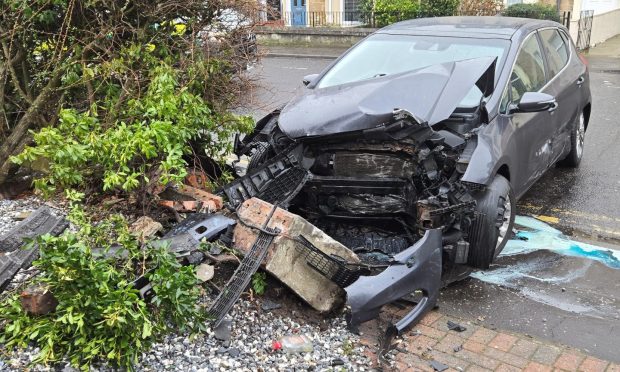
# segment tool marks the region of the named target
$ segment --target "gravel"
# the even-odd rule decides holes
[[[192,337],[176,332],[165,336],[161,342],[156,343],[146,352],[142,354],[136,367],[136,371],[221,371],[225,370],[254,371],[332,370],[339,369],[364,371],[369,370],[370,360],[364,355],[364,347],[360,345],[358,336],[349,332],[343,315],[324,319],[321,325],[309,322],[292,312],[289,316],[281,316],[261,308],[262,300],[251,300],[240,299],[229,314],[232,329],[230,341],[217,341],[211,328],[204,334]],[[34,371],[48,371],[52,370],[75,371],[67,362],[62,362],[54,368],[30,364],[40,349],[32,346],[24,350],[3,350],[0,344],[0,371],[19,371],[27,369]],[[33,197],[15,201],[9,200],[0,200],[0,236],[18,222],[13,218],[24,210],[33,210],[42,204],[42,200]],[[312,341],[313,352],[289,354],[281,350],[273,351],[272,343],[284,335],[306,335]],[[16,282],[28,276],[29,271],[23,271],[16,276]],[[109,366],[98,366],[92,371],[113,371]]]

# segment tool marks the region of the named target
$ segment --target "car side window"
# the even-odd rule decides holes
[[[561,36],[557,29],[546,29],[539,32],[548,62],[549,72],[549,79],[553,78],[567,63],[569,55],[568,49],[564,39]]]
[[[511,75],[510,88],[510,102],[515,103],[519,102],[524,93],[529,92],[535,92],[539,90],[546,84],[546,80],[542,52],[538,40],[533,33],[524,42],[518,55]]]

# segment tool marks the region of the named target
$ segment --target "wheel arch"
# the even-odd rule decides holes
[[[583,110],[585,125],[585,129],[587,130],[590,118],[591,110],[591,103],[589,102],[584,106]]]

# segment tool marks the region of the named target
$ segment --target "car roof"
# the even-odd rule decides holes
[[[559,23],[551,21],[525,18],[521,18],[498,16],[457,16],[455,17],[445,17],[423,18],[416,19],[399,22],[381,29],[376,33],[390,34],[430,35],[443,36],[453,36],[483,38],[496,38],[511,39],[516,32],[520,30],[528,33],[532,30],[544,27],[563,27]]]

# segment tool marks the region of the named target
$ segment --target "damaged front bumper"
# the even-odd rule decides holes
[[[379,274],[374,276],[362,276],[356,281],[345,288],[347,295],[347,304],[350,308],[349,325],[356,332],[359,324],[377,317],[382,307],[387,304],[417,293],[421,295],[414,307],[402,319],[391,325],[394,333],[399,334],[410,325],[417,322],[426,312],[435,306],[439,291],[441,281],[442,263],[442,235],[440,230],[434,229],[426,232],[422,239],[412,246],[394,256],[391,265]]]

